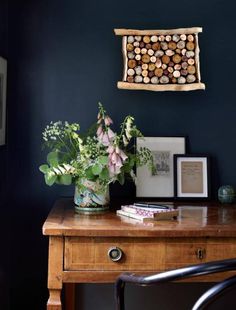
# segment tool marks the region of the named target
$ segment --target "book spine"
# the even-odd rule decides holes
[[[166,212],[170,210],[156,210],[158,209],[154,210],[150,210],[138,207],[132,206],[121,206],[121,209],[127,212],[128,212],[141,215],[144,216],[150,217],[154,217],[156,213],[157,214],[158,214],[162,212]]]
[[[117,210],[116,213],[117,211],[117,215],[127,216],[128,217],[136,219],[142,221],[150,219],[148,218],[138,214],[132,213],[122,210]]]

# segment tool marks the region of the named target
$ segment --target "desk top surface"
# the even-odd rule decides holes
[[[181,207],[181,213],[177,220],[164,220],[145,222],[144,223],[133,219],[117,216],[115,209],[106,213],[95,215],[82,215],[75,212],[72,199],[59,199],[55,204],[43,226],[43,235],[64,236],[104,237],[236,237],[236,204],[228,205],[222,205],[218,203],[209,202],[193,203],[180,202],[174,203],[175,207]]]

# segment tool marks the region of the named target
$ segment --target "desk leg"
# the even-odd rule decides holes
[[[48,270],[48,281],[49,297],[47,305],[47,310],[60,310],[62,309],[61,298],[62,282],[63,260],[63,237],[54,236],[50,236],[49,239],[49,247]]]

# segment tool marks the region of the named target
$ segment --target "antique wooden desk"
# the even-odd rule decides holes
[[[49,236],[48,286],[49,291],[48,310],[61,310],[61,292],[63,283],[98,283],[113,282],[120,273],[126,271],[138,272],[144,274],[166,270],[190,264],[235,257],[236,253],[236,205],[222,205],[215,203],[175,203],[176,207],[181,205],[181,214],[177,220],[160,221],[143,223],[127,218],[117,216],[114,210],[104,214],[91,216],[79,215],[74,212],[72,200],[68,199],[60,199],[54,206],[43,226],[43,234]],[[194,281],[217,281],[226,276],[224,273],[219,275],[204,276]],[[107,252],[113,247],[117,247],[122,251],[120,260],[114,261],[112,255]],[[66,301],[66,310],[73,309],[73,298],[68,298],[68,304]],[[73,288],[74,284],[69,284],[69,285]]]

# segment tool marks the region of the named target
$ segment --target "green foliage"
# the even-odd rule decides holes
[[[134,123],[134,119],[131,115],[126,116],[121,126],[120,134],[113,132],[110,127],[113,122],[106,112],[101,103],[99,103],[99,111],[96,123],[91,126],[84,134],[79,134],[80,126],[78,123],[71,123],[58,121],[54,123],[52,122],[46,127],[43,133],[44,148],[50,149],[47,158],[47,162],[38,168],[44,175],[46,184],[50,186],[56,183],[64,185],[76,184],[83,187],[83,180],[89,180],[97,183],[99,188],[103,190],[109,183],[117,181],[121,184],[124,184],[126,177],[131,177],[134,181],[135,177],[134,170],[136,166],[146,165],[152,170],[154,166],[151,151],[146,148],[135,151],[135,138],[143,135]]]

